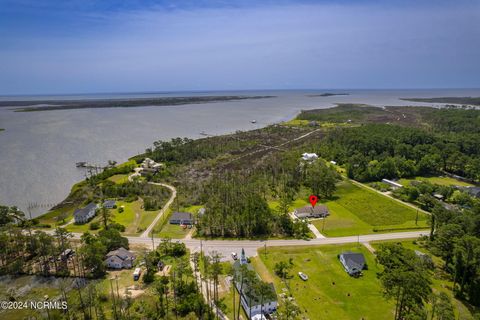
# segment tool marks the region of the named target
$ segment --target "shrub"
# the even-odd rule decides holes
[[[100,226],[99,222],[92,222],[91,224],[90,222],[89,229],[92,230],[97,230],[101,227]]]
[[[126,228],[124,225],[114,222],[113,222],[109,224],[109,227],[117,230],[121,232],[124,232]]]

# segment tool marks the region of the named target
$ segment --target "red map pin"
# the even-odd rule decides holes
[[[309,198],[310,204],[311,202],[312,207],[316,207],[315,206],[318,200],[318,197],[314,195],[311,195]]]

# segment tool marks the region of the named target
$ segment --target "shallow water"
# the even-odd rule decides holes
[[[109,160],[124,161],[129,157],[142,152],[155,141],[160,139],[164,140],[179,136],[194,138],[201,137],[201,132],[212,134],[221,134],[261,127],[292,118],[302,109],[325,108],[330,107],[337,103],[365,103],[378,106],[393,105],[428,105],[430,104],[401,101],[399,97],[480,96],[480,89],[458,89],[454,90],[326,90],[304,91],[248,91],[159,94],[143,94],[58,96],[0,97],[0,100],[46,99],[111,98],[202,95],[275,95],[277,98],[221,102],[176,106],[68,110],[16,113],[7,108],[0,108],[0,127],[7,130],[0,133],[0,204],[16,205],[25,211],[29,203],[35,203],[35,208],[31,210],[33,216],[45,212],[48,208],[64,199],[73,184],[84,178],[84,170],[75,167],[75,162],[82,161],[102,165]],[[307,97],[308,94],[317,94],[325,92],[349,92],[348,96]],[[256,124],[250,123],[255,119]]]

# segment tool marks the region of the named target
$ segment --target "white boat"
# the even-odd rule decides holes
[[[251,123],[254,124],[258,121],[255,120],[252,120]]]
[[[299,277],[303,280],[306,281],[308,280],[308,276],[304,273],[302,272],[298,272]]]

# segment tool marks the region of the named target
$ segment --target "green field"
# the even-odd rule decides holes
[[[128,182],[128,176],[130,175],[124,174],[118,174],[110,177],[107,179],[117,184],[120,184]]]
[[[362,234],[367,234],[375,232],[387,232],[421,228],[427,228],[427,215],[421,212],[418,213],[418,223],[416,226],[415,221],[417,213],[416,210],[395,200],[377,193],[366,188],[360,187],[347,180],[338,183],[334,198],[323,203],[329,208],[330,216],[325,219],[325,223],[321,220],[315,220],[312,222],[320,232],[328,236],[344,236]]]
[[[375,274],[380,271],[374,261],[374,256],[362,246],[354,245],[331,245],[327,246],[274,248],[268,248],[266,258],[261,249],[258,257],[251,260],[257,271],[265,281],[273,281],[278,295],[288,286],[273,272],[275,263],[279,261],[287,261],[292,257],[294,265],[290,273],[293,277],[287,281],[291,293],[301,309],[309,319],[393,319],[394,304],[383,297],[381,285]],[[363,276],[359,278],[352,278],[346,273],[336,256],[344,251],[362,252],[365,256],[369,269],[365,271]],[[310,276],[308,281],[302,281],[297,275],[300,270]]]
[[[453,282],[442,269],[444,265],[444,261],[440,258],[432,255],[426,247],[421,242],[410,240],[403,240],[401,241],[381,241],[371,242],[372,247],[378,250],[381,243],[390,243],[388,242],[401,243],[405,247],[412,250],[417,250],[431,255],[435,265],[435,272],[433,272],[432,286],[432,290],[437,293],[442,292],[442,291],[448,294],[453,303],[455,314],[457,319],[467,320],[474,319],[472,312],[473,308],[460,300],[455,298],[452,291]]]
[[[473,186],[472,184],[447,176],[439,176],[437,177],[417,177],[413,179],[400,179],[398,182],[404,186],[408,186],[410,182],[415,180],[420,181],[426,181],[431,183],[434,184],[445,186]]]

